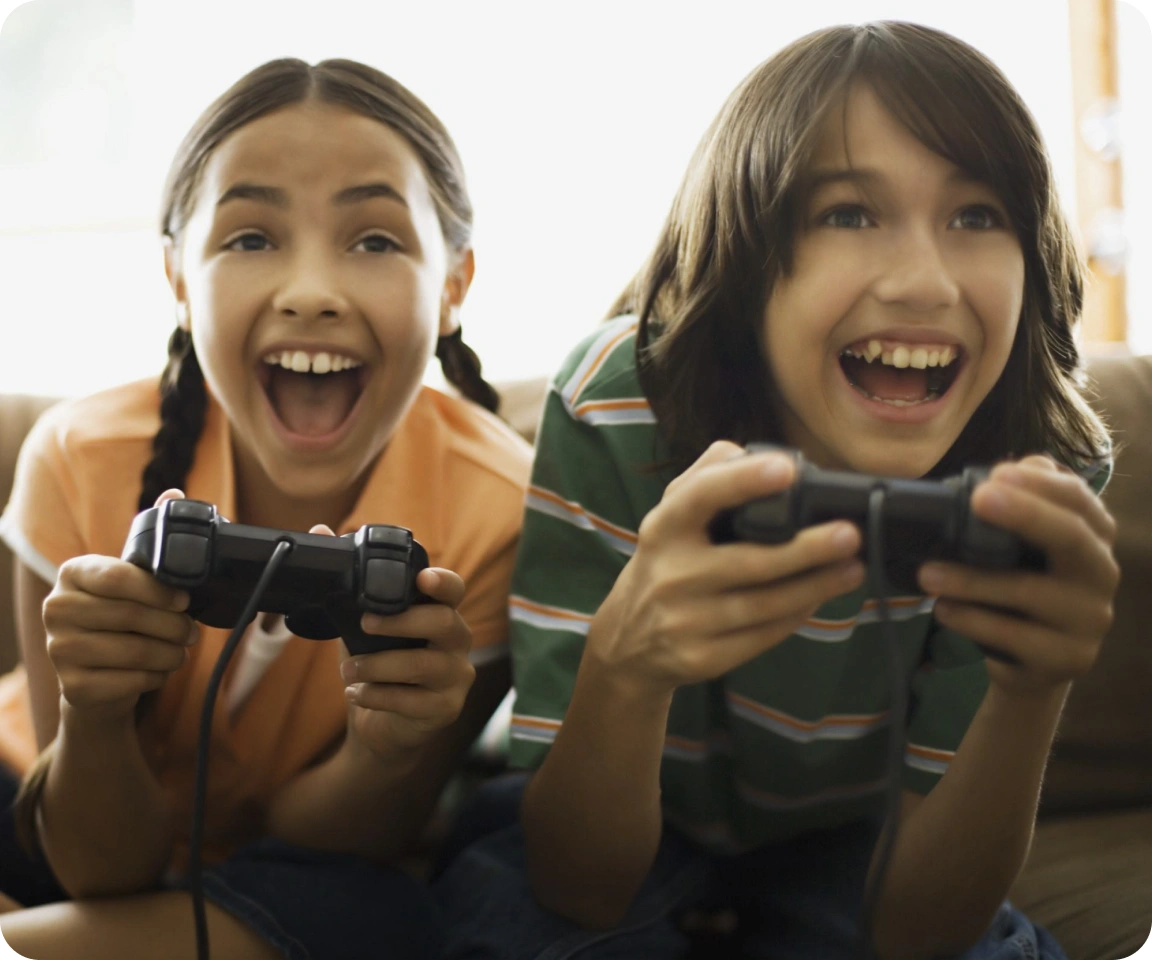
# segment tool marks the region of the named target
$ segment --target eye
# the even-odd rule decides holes
[[[824,213],[820,219],[821,225],[842,229],[860,229],[876,225],[864,208],[858,205],[842,205]]]
[[[382,234],[377,233],[367,235],[363,237],[354,245],[353,249],[363,248],[364,252],[371,253],[385,253],[398,248],[398,244],[392,238]]]
[[[271,244],[264,235],[254,232],[248,232],[236,237],[225,245],[224,249],[239,252],[261,252],[270,248]]]
[[[962,209],[954,218],[951,225],[958,225],[961,229],[982,230],[989,230],[1004,226],[1004,219],[997,210],[990,206],[981,204],[969,206]]]

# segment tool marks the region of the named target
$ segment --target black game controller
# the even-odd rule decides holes
[[[180,498],[141,512],[134,520],[121,558],[152,573],[161,583],[190,592],[189,616],[211,627],[234,628],[265,567],[281,540],[293,545],[259,603],[261,612],[284,614],[286,627],[297,636],[320,641],[341,636],[352,655],[427,645],[424,640],[381,636],[364,632],[359,623],[364,612],[388,615],[403,612],[412,604],[434,602],[415,588],[416,575],[429,564],[426,552],[406,528],[386,525],[365,525],[356,532],[338,537],[285,531],[230,522],[219,516],[213,504]]]
[[[971,493],[989,475],[987,468],[967,467],[961,475],[938,480],[886,478],[820,468],[806,462],[798,451],[769,444],[750,444],[747,453],[778,451],[791,454],[796,460],[796,480],[789,489],[718,514],[708,528],[714,543],[742,541],[770,544],[784,543],[805,527],[840,519],[852,520],[862,532],[861,558],[868,560],[868,506],[874,488],[884,488],[883,523],[884,573],[888,595],[922,593],[917,583],[917,569],[928,560],[950,561],[987,568],[1045,570],[1045,553],[1010,532],[979,519],[969,509]]]

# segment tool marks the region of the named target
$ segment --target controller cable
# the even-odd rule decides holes
[[[277,544],[216,662],[207,687],[201,714],[195,771],[195,787],[192,825],[190,834],[188,876],[193,903],[198,960],[209,960],[209,942],[202,879],[202,855],[204,816],[206,802],[208,757],[213,713],[218,691],[224,672],[248,626],[255,618],[261,600],[276,572],[295,546],[294,540],[283,536]]]
[[[895,844],[898,827],[902,790],[902,772],[905,748],[908,695],[899,643],[893,631],[889,613],[883,544],[884,508],[887,492],[884,484],[877,484],[870,492],[867,520],[867,560],[869,585],[878,605],[880,626],[887,654],[892,699],[888,765],[889,777],[886,793],[886,810],[883,824],[877,843],[881,852],[873,875],[864,892],[859,923],[860,949],[862,958],[870,960],[875,956],[871,942],[876,910]]]

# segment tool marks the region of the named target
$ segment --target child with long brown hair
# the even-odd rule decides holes
[[[207,109],[179,149],[165,191],[161,231],[178,316],[164,375],[63,404],[43,416],[24,445],[2,531],[17,555],[18,624],[34,740],[0,777],[8,800],[30,754],[41,753],[26,775],[15,814],[38,848],[22,859],[13,855],[11,816],[4,824],[2,934],[18,952],[39,958],[178,958],[195,956],[194,926],[184,877],[199,716],[209,678],[228,631],[197,627],[184,612],[189,598],[118,558],[135,512],[183,491],[235,521],[292,530],[345,533],[371,522],[407,526],[431,557],[416,586],[435,601],[393,617],[364,616],[367,632],[428,640],[427,647],[349,657],[342,644],[294,638],[278,617],[257,617],[225,676],[212,727],[205,843],[208,925],[214,958],[434,957],[443,931],[428,891],[393,865],[417,839],[453,766],[507,690],[507,596],[529,465],[529,446],[493,414],[499,401],[461,337],[460,310],[473,275],[472,212],[459,157],[447,130],[423,103],[387,75],[355,62],[278,60],[250,72]],[[462,399],[421,386],[434,352]],[[20,683],[7,683],[9,717],[27,710]]]
[[[553,382],[543,415],[512,597],[515,702],[511,761],[533,775],[503,783],[484,798],[488,823],[519,820],[467,847],[439,884],[451,917],[449,957],[680,957],[694,928],[725,931],[724,957],[827,959],[858,955],[862,892],[881,860],[876,840],[894,775],[896,839],[864,940],[880,957],[1060,958],[1061,948],[1004,900],[1027,855],[1045,760],[1070,682],[1090,669],[1108,625],[1118,573],[1111,551],[1115,524],[1097,499],[1110,467],[1109,434],[1082,397],[1073,328],[1082,308],[1083,280],[1036,123],[999,69],[965,42],[906,22],[824,29],[794,42],[751,73],[732,94],[699,145],[654,251],[603,327],[578,345]],[[787,488],[796,469],[786,452],[743,454],[754,440],[794,447],[817,466],[901,478],[947,477],[969,464],[997,465],[971,497],[974,513],[1046,551],[1047,570],[991,572],[944,562],[921,566],[917,593],[889,598],[910,712],[894,719],[885,638],[860,559],[861,531],[844,520],[809,527],[781,546],[712,543],[708,525],[720,511]],[[889,730],[907,721],[901,770],[888,767]]]

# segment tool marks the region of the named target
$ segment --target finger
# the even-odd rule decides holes
[[[431,648],[451,653],[467,652],[471,645],[471,631],[461,617],[453,608],[440,604],[413,605],[401,614],[392,615],[364,614],[361,619],[361,627],[365,632],[373,635],[410,638],[426,640]]]
[[[764,629],[780,621],[808,617],[822,604],[862,585],[866,570],[861,562],[853,560],[755,588],[731,591],[701,599],[685,608],[686,622],[672,625],[677,632],[686,635],[706,635],[719,636],[755,628]]]
[[[456,608],[463,599],[466,587],[462,578],[454,572],[446,569],[429,567],[421,571],[417,576],[416,585],[419,590],[428,597],[452,608]]]
[[[358,683],[346,688],[345,696],[351,703],[369,710],[395,713],[411,720],[422,721],[439,726],[451,721],[458,715],[463,704],[465,691],[434,691],[416,686]]]
[[[990,480],[1029,490],[1082,516],[1097,534],[1108,543],[1114,543],[1117,525],[1099,497],[1095,495],[1083,479],[1066,468],[1056,469],[1045,457],[1030,457],[1014,465],[1000,465],[990,473]],[[1042,467],[1043,462],[1049,464],[1048,468]]]
[[[976,515],[987,521],[1019,535],[1026,541],[1045,550],[1051,572],[1065,579],[1076,578],[1104,589],[1114,590],[1120,574],[1108,546],[1082,515],[1023,487],[1012,484],[987,482],[978,486],[972,496],[972,508]]]
[[[151,573],[119,559],[95,555],[85,555],[67,560],[61,567],[57,587],[79,591],[102,598],[134,601],[145,606],[176,611],[186,610],[190,599],[188,593],[160,583]]]
[[[49,632],[76,630],[138,634],[174,645],[185,646],[194,642],[197,636],[192,629],[193,622],[186,614],[160,609],[129,600],[112,600],[77,592],[50,597],[44,606],[44,623]]]
[[[72,634],[50,635],[46,642],[46,649],[54,665],[59,664],[61,669],[121,670],[169,673],[179,669],[188,661],[188,648],[129,633],[108,633],[94,636],[90,634]]]
[[[185,495],[183,491],[178,488],[169,488],[162,492],[155,501],[154,506],[160,506],[165,502],[171,500],[184,499]]]
[[[690,476],[686,473],[669,485],[661,502],[641,523],[641,537],[647,531],[650,535],[661,537],[681,531],[694,531],[699,538],[706,539],[706,527],[721,510],[738,506],[753,500],[781,492],[792,484],[795,474],[795,463],[791,456],[781,450],[737,457],[703,465]]]
[[[1063,582],[1049,576],[1028,571],[992,571],[964,565],[933,562],[925,565],[919,571],[919,582],[929,595],[1012,611],[1064,633],[1102,637],[1111,626],[1111,604],[1099,592],[1087,589],[1080,584]]]
[[[786,578],[823,566],[857,557],[862,543],[859,529],[845,520],[804,528],[789,542],[777,545],[745,543],[725,544],[696,552],[700,564],[686,573],[702,591],[746,588]]]
[[[308,532],[311,534],[325,535],[330,536],[335,536],[334,532],[327,524],[316,524],[311,527]]]
[[[460,683],[470,685],[476,671],[463,654],[450,654],[440,650],[427,649],[385,651],[348,658],[341,664],[341,674],[346,684],[358,682],[404,684],[420,686],[430,689],[445,689]]]
[[[973,604],[940,600],[935,604],[934,615],[938,622],[978,644],[1009,655],[1025,668],[1035,670],[1053,678],[1068,679],[1088,673],[1095,661],[1099,646],[1094,642],[1072,638],[1045,625],[1023,619],[1008,613]]]

